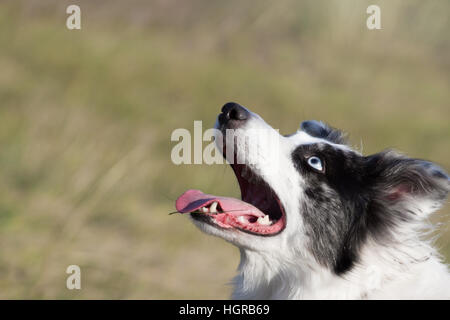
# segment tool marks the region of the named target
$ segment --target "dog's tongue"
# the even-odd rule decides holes
[[[258,217],[264,217],[265,214],[255,207],[250,204],[238,199],[226,197],[220,197],[212,195],[206,194],[198,190],[188,190],[181,195],[176,201],[176,208],[178,212],[185,213],[192,212],[197,210],[202,207],[206,206],[215,201],[217,201],[224,212],[228,214],[235,215],[241,215],[245,214],[252,215]]]

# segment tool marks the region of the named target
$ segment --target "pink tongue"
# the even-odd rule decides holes
[[[213,202],[217,201],[224,212],[233,215],[241,215],[245,214],[252,215],[258,217],[263,217],[265,214],[255,207],[243,201],[234,198],[224,197],[219,197],[212,195],[206,194],[198,190],[192,190],[192,189],[183,193],[176,201],[176,208],[178,212],[185,213],[192,212]]]

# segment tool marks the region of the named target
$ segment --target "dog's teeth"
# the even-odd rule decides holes
[[[209,209],[205,207],[202,207],[200,210],[202,211],[200,212],[207,213],[209,212]]]
[[[244,216],[239,216],[238,219],[238,221],[242,223],[246,223],[246,220]]]
[[[217,208],[218,202],[216,201],[212,203],[210,207],[210,213],[217,213]]]
[[[273,222],[271,222],[269,217],[270,216],[266,215],[263,217],[259,217],[257,221],[259,224],[264,225],[269,225]]]

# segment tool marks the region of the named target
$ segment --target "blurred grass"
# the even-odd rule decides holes
[[[433,160],[449,170],[450,62],[449,19],[450,5],[448,1],[248,1],[97,1],[76,1],[82,9],[82,31],[70,31],[65,28],[65,8],[74,1],[25,1],[4,1],[0,6],[0,286],[0,298],[176,298],[227,298],[231,289],[226,284],[234,274],[238,261],[238,250],[223,241],[200,233],[185,217],[167,215],[173,208],[173,200],[187,188],[198,188],[211,193],[238,196],[239,192],[231,170],[224,166],[175,166],[170,161],[170,133],[178,127],[192,129],[194,120],[203,120],[205,127],[213,124],[222,104],[228,101],[237,101],[257,112],[283,133],[293,132],[303,119],[321,119],[350,133],[352,143],[367,154],[392,146],[412,156]],[[382,31],[369,31],[365,26],[365,10],[369,4],[379,4],[382,11]],[[65,288],[65,268],[72,263],[82,268],[82,291],[70,291]],[[438,244],[448,262],[450,258],[450,233],[445,223]],[[437,221],[447,222],[450,209],[448,205],[437,214]]]

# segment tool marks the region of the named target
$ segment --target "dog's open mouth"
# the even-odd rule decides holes
[[[265,181],[251,170],[248,166],[240,164],[233,164],[232,167],[238,180],[240,187],[242,200],[226,197],[222,197],[206,194],[198,190],[188,190],[179,197],[176,202],[176,210],[182,213],[190,213],[192,218],[226,229],[234,228],[251,234],[267,236],[276,234],[282,231],[286,224],[286,217],[283,207],[275,193]]]

